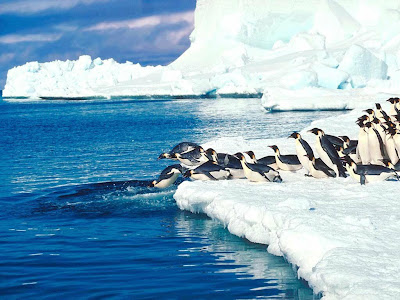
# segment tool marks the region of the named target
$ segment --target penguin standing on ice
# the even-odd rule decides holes
[[[274,150],[275,154],[276,163],[279,169],[286,171],[294,171],[298,170],[302,168],[302,165],[299,160],[297,156],[298,155],[282,155],[281,156],[279,148],[275,145],[271,145],[273,146],[267,146]]]
[[[333,169],[338,176],[346,178],[347,177],[343,166],[337,152],[332,144],[325,135],[324,131],[318,128],[314,128],[308,131],[317,136],[316,141],[316,148],[317,152],[322,160],[329,168]]]
[[[282,178],[280,177],[279,172],[270,167],[266,165],[259,164],[255,164],[247,163],[245,157],[242,153],[238,153],[237,155],[241,162],[244,173],[247,179],[253,182],[281,182]]]
[[[314,156],[313,153],[312,149],[308,143],[308,142],[304,140],[298,132],[294,132],[287,138],[294,138],[295,140],[296,148],[296,152],[298,159],[303,167],[310,173],[310,169],[309,165],[310,161],[309,157]]]
[[[157,180],[155,180],[149,184],[149,187],[164,188],[166,188],[170,186],[175,183],[180,174],[183,172],[183,168],[180,164],[177,164],[169,166],[162,171]]]
[[[381,137],[379,133],[376,129],[374,129],[371,122],[367,122],[365,125],[366,131],[368,135],[368,149],[370,157],[370,163],[373,164],[378,164],[376,165],[382,164],[382,160],[385,156],[385,147]]]

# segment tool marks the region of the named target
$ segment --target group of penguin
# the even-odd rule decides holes
[[[375,181],[381,181],[391,178],[400,179],[396,171],[400,171],[400,98],[391,98],[387,100],[391,105],[390,112],[386,113],[378,102],[375,110],[371,109],[365,110],[366,114],[360,117],[356,122],[359,127],[358,140],[351,140],[346,136],[337,136],[325,134],[322,129],[314,128],[308,131],[316,135],[315,149],[320,158],[316,158],[312,149],[306,140],[297,132],[292,133],[288,138],[294,138],[296,147],[296,155],[282,155],[277,145],[269,146],[276,154],[257,159],[253,151],[239,152],[234,154],[218,153],[213,149],[204,150],[201,146],[191,142],[183,142],[177,145],[170,151],[160,155],[158,159],[169,159],[178,161],[181,163],[169,166],[163,170],[157,180],[152,181],[149,187],[165,188],[175,183],[180,175],[196,180],[204,180],[247,179],[253,182],[283,182],[279,171],[289,171],[293,172],[303,168],[307,171],[306,176],[317,178],[342,177],[347,177],[346,171],[353,178],[363,185]]]

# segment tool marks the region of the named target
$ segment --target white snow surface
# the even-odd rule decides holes
[[[295,173],[280,171],[283,183],[252,183],[246,180],[236,180],[212,182],[185,182],[179,185],[174,197],[179,207],[194,213],[205,213],[210,217],[219,221],[232,233],[256,243],[267,244],[269,253],[283,256],[292,264],[298,267],[298,276],[308,281],[315,293],[322,293],[324,299],[400,299],[400,259],[400,203],[398,195],[399,181],[390,181],[373,183],[362,186],[351,178],[319,179],[304,177],[304,169]],[[257,157],[274,154],[267,146],[274,144],[279,146],[282,154],[295,154],[294,140],[285,138],[266,140],[247,140],[243,138],[220,138],[203,145],[221,152],[234,153],[238,151],[253,150]],[[353,121],[363,113],[359,108],[342,116],[315,121],[300,133],[313,147],[316,136],[306,132],[309,128],[318,127],[324,129],[326,133],[339,135],[346,134],[353,138],[357,138],[358,130]]]
[[[198,0],[195,12],[195,28],[190,37],[192,46],[169,66],[145,67],[128,62],[120,64],[111,59],[104,60],[83,56],[74,61],[42,63],[32,62],[9,70],[3,96],[8,97],[25,96],[29,97],[52,96],[72,97],[83,96],[105,96],[179,95],[230,94],[244,94],[273,93],[273,89],[297,90],[296,95],[312,87],[326,90],[368,88],[384,93],[400,93],[400,77],[399,73],[400,59],[400,5],[398,0],[336,0]],[[346,106],[353,106],[350,97],[341,100]],[[320,109],[326,102],[317,104]],[[326,100],[327,107],[332,104]]]

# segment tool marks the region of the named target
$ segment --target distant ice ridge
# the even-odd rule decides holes
[[[308,281],[315,293],[322,293],[324,300],[343,299],[400,299],[400,262],[398,258],[400,251],[400,204],[397,193],[399,181],[388,181],[362,186],[351,178],[319,179],[305,177],[302,169],[296,173],[281,171],[282,183],[260,184],[239,180],[212,182],[185,182],[180,185],[174,196],[179,208],[196,213],[204,213],[217,220],[232,233],[256,243],[267,244],[269,252],[275,255],[283,256],[292,264],[298,267],[298,276]],[[234,153],[238,151],[253,150],[257,156],[271,155],[273,151],[266,146],[273,144],[278,145],[283,154],[295,154],[294,141],[286,138],[266,140],[247,140],[243,138],[220,138],[203,145],[221,152]],[[357,137],[358,130],[353,121],[363,113],[359,108],[347,114],[314,122],[300,133],[313,147],[316,137],[305,130],[315,127],[323,128],[326,133],[341,135],[348,134],[352,139]],[[367,105],[374,104],[367,101]]]
[[[198,0],[195,15],[195,28],[191,36],[191,47],[169,66],[145,67],[131,63],[119,64],[112,60],[91,59],[87,56],[80,57],[77,61],[55,62],[41,64],[34,62],[9,70],[4,96],[113,96],[165,95],[244,94],[266,93],[262,104],[267,108],[281,109],[277,105],[283,97],[279,97],[277,90],[284,95],[294,92],[307,98],[311,88],[317,91],[347,90],[368,88],[372,96],[374,92],[400,93],[400,6],[397,0],[382,1],[378,0],[301,0],[297,1],[283,0]],[[351,94],[337,93],[338,97],[345,95],[340,104],[352,108]],[[308,109],[309,103],[303,108],[298,102],[295,109]],[[325,108],[323,103],[318,105],[319,109]],[[288,101],[284,109],[290,109]]]

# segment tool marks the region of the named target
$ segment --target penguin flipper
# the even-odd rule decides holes
[[[215,181],[219,181],[209,172],[204,172],[205,175],[211,179],[209,180]]]

